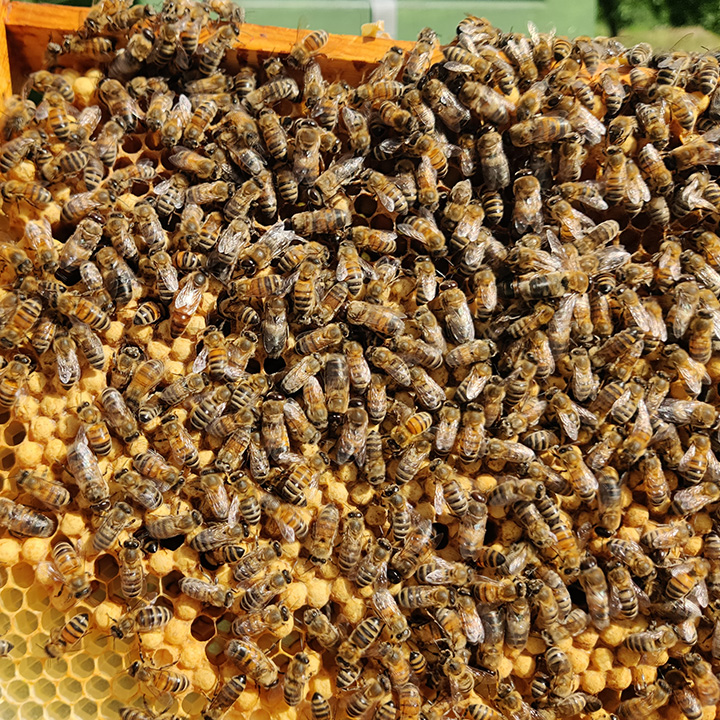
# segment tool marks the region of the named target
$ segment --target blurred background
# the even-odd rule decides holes
[[[650,42],[655,49],[714,50],[720,47],[720,0],[286,0],[245,0],[240,4],[246,9],[246,22],[295,28],[324,29],[332,33],[359,34],[361,25],[382,20],[386,31],[395,39],[414,40],[422,27],[430,26],[438,32],[441,42],[447,42],[454,36],[457,22],[469,14],[485,17],[504,31],[527,32],[527,22],[532,21],[542,33],[554,29],[558,35],[618,36],[627,46],[642,41]],[[91,5],[93,0],[54,0],[67,5]],[[139,0],[159,8],[163,0]]]

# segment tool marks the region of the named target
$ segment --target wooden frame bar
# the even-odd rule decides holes
[[[89,12],[89,8],[5,1],[1,3],[3,28],[0,34],[0,91],[6,97],[13,87],[17,92],[26,76],[31,72],[42,67],[44,50],[49,40],[61,42],[63,36],[78,29]],[[360,82],[364,74],[393,46],[398,46],[408,51],[414,43],[346,35],[331,35],[319,61],[328,79],[342,78],[352,84]],[[298,30],[248,24],[244,23],[236,50],[239,59],[255,63],[273,55],[287,55],[298,38]],[[441,56],[438,50],[435,60]]]

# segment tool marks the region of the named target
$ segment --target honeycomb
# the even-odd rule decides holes
[[[709,288],[717,300],[720,281],[713,285],[715,275],[697,270],[685,258],[677,273],[673,266],[667,292],[658,294],[659,256],[666,239],[681,251],[696,245],[684,234],[693,222],[716,228],[717,209],[710,199],[720,196],[715,176],[689,176],[684,167],[673,179],[685,184],[672,201],[672,231],[679,234],[678,240],[645,209],[628,222],[633,207],[622,206],[624,185],[601,187],[608,199],[615,195],[613,207],[604,214],[595,207],[584,216],[583,229],[596,226],[596,220],[620,219],[609,250],[625,254],[617,279],[626,294],[610,294],[607,312],[620,338],[642,337],[644,343],[628,371],[605,362],[596,366],[606,388],[617,377],[648,399],[651,381],[664,379],[657,371],[668,372],[666,392],[670,406],[660,403],[665,418],[677,399],[711,415],[711,420],[668,420],[666,429],[676,425],[679,448],[684,453],[699,452],[703,438],[709,449],[698,477],[686,454],[670,468],[671,462],[660,452],[668,466],[663,473],[666,497],[653,506],[649,482],[635,467],[624,468],[624,435],[636,433],[632,418],[641,418],[639,398],[629,414],[622,404],[611,406],[619,442],[607,458],[614,457],[620,470],[628,470],[614,487],[613,508],[620,518],[614,526],[601,505],[596,487],[588,490],[586,477],[577,479],[567,458],[588,454],[599,429],[583,415],[583,427],[577,427],[564,415],[562,405],[564,390],[580,403],[574,407],[592,414],[581,394],[564,348],[557,353],[558,373],[551,371],[523,393],[517,404],[508,401],[498,411],[502,422],[489,422],[487,440],[495,443],[487,455],[479,447],[473,453],[465,446],[478,413],[492,410],[492,395],[481,390],[474,398],[463,401],[463,429],[458,442],[444,451],[438,448],[438,417],[430,417],[406,450],[399,444],[415,410],[427,407],[438,415],[460,399],[460,388],[474,371],[499,379],[510,395],[522,366],[522,343],[529,340],[521,327],[509,324],[534,316],[539,300],[549,298],[551,312],[558,314],[568,293],[563,290],[534,294],[514,275],[517,259],[507,250],[536,249],[546,240],[518,229],[523,226],[522,187],[536,181],[540,218],[544,208],[553,231],[535,218],[525,229],[546,229],[550,252],[545,254],[555,263],[565,251],[552,246],[554,230],[580,253],[585,238],[573,234],[568,217],[553,214],[558,197],[541,195],[538,178],[545,174],[549,185],[556,169],[543,155],[548,149],[538,140],[526,155],[521,142],[505,142],[515,170],[520,169],[511,190],[509,177],[503,186],[505,200],[512,200],[512,228],[497,221],[493,239],[483,251],[499,278],[501,301],[490,309],[489,321],[476,300],[469,276],[442,252],[411,234],[393,211],[356,179],[344,186],[352,200],[352,225],[391,230],[394,226],[408,238],[398,253],[397,275],[376,304],[392,313],[394,307],[406,314],[394,317],[415,341],[421,332],[416,311],[423,308],[447,324],[446,333],[454,345],[465,345],[454,336],[461,332],[452,328],[449,298],[455,289],[470,314],[468,297],[475,311],[470,321],[473,336],[494,364],[462,360],[457,346],[429,374],[444,396],[432,408],[421,399],[421,392],[400,379],[398,369],[384,366],[378,353],[381,347],[397,348],[393,337],[385,341],[383,329],[373,334],[352,320],[349,306],[343,312],[376,371],[382,370],[389,378],[391,410],[373,425],[385,442],[381,448],[383,462],[388,461],[380,483],[371,484],[366,464],[339,460],[351,418],[364,402],[370,408],[369,391],[363,401],[357,397],[366,390],[355,389],[339,425],[319,434],[319,443],[298,441],[293,436],[292,449],[317,458],[318,450],[330,454],[331,462],[304,491],[306,501],[292,511],[316,532],[321,509],[334,505],[344,523],[350,510],[360,510],[367,525],[363,534],[364,560],[388,535],[396,545],[387,572],[390,592],[407,603],[401,621],[409,623],[408,637],[378,623],[383,641],[404,651],[414,650],[431,666],[414,671],[412,683],[389,681],[394,677],[378,647],[362,653],[365,673],[348,691],[338,685],[342,664],[336,660],[337,649],[327,650],[315,639],[308,639],[303,623],[307,609],[327,609],[344,639],[377,610],[378,598],[386,591],[384,578],[363,587],[344,575],[337,562],[313,563],[308,540],[289,539],[283,526],[271,517],[255,523],[241,543],[248,554],[260,542],[279,541],[282,554],[265,568],[267,576],[279,570],[288,571],[288,585],[276,597],[289,610],[289,617],[274,632],[264,632],[256,639],[258,647],[278,667],[280,682],[260,691],[251,680],[223,718],[294,720],[311,716],[310,700],[317,693],[331,699],[336,716],[369,717],[369,710],[352,706],[367,686],[379,683],[383,701],[373,717],[413,720],[421,714],[421,707],[403,702],[404,693],[414,688],[423,703],[421,717],[431,720],[454,715],[478,720],[578,717],[608,718],[616,711],[622,720],[635,720],[653,698],[664,717],[676,720],[690,713],[679,691],[669,703],[668,681],[679,676],[684,689],[692,688],[703,700],[690,720],[711,720],[720,700],[720,682],[713,673],[717,669],[717,635],[720,629],[715,619],[720,539],[717,534],[717,500],[720,494],[717,460],[713,454],[720,378],[720,358],[712,331],[706,361],[686,367],[680,347],[666,358],[661,352],[664,341],[650,319],[631,305],[627,289],[659,311],[663,327],[676,302],[683,269]],[[148,283],[140,296],[114,310],[108,327],[101,332],[105,366],[101,370],[84,367],[80,379],[64,388],[57,371],[60,366],[55,351],[42,352],[11,409],[1,417],[0,469],[3,470],[2,497],[58,518],[52,537],[25,538],[6,533],[0,539],[0,621],[1,638],[14,646],[8,657],[0,658],[0,717],[116,718],[122,706],[143,709],[146,700],[157,714],[169,708],[174,715],[202,717],[215,693],[239,673],[237,661],[227,655],[233,638],[232,621],[243,616],[243,601],[250,593],[235,582],[230,564],[216,566],[190,546],[202,530],[160,541],[156,551],[143,553],[143,569],[146,577],[141,602],[171,611],[169,622],[160,630],[117,638],[112,626],[133,607],[121,594],[118,548],[148,520],[199,511],[206,525],[214,524],[201,493],[196,492],[196,476],[214,462],[221,442],[190,424],[195,400],[172,409],[199,452],[197,464],[185,474],[186,486],[169,490],[159,508],[144,514],[137,505],[129,508],[132,519],[106,551],[95,552],[93,541],[109,514],[107,508],[91,506],[81,492],[69,507],[56,513],[42,510],[42,505],[15,481],[24,470],[54,478],[74,489],[78,484],[68,469],[68,447],[79,437],[77,410],[83,403],[97,403],[111,376],[111,367],[123,344],[137,345],[146,359],[163,361],[163,384],[198,369],[204,335],[209,324],[224,323],[217,313],[218,299],[228,288],[214,277],[184,332],[173,339],[168,319],[144,327],[133,324],[139,301],[153,295]],[[419,576],[403,582],[395,562],[407,548],[395,525],[402,512],[394,510],[385,493],[393,481],[403,486],[393,495],[413,509],[408,513],[413,538],[431,524],[432,531],[422,535],[424,543],[417,554],[433,562],[454,563],[455,570],[470,577],[431,590],[461,621],[460,632],[442,623],[434,603],[414,608],[408,598],[418,590]],[[129,216],[146,195],[161,194],[158,184],[177,175],[159,134],[127,131],[112,171],[136,168],[146,159],[154,169],[152,181],[133,181],[128,191],[112,199],[115,207]],[[15,203],[8,182],[2,185],[7,225],[2,228],[4,240],[23,237],[27,220],[41,215],[51,221],[54,241],[66,244],[75,224],[61,221],[62,204],[73,202],[81,181],[47,182],[53,202],[41,211],[22,200]],[[111,501],[130,500],[116,474],[130,465],[131,459],[152,447],[168,458],[172,454],[159,416],[142,425],[142,433],[123,442],[113,433],[110,451],[98,461],[100,472],[108,479]],[[293,317],[288,342],[278,357],[269,357],[259,343],[239,373],[261,374],[286,394],[300,396],[285,387],[286,373],[303,361],[297,344],[305,323],[297,316],[302,298],[293,277]],[[51,562],[52,550],[67,540],[76,548],[92,581],[91,593],[77,600],[64,589]],[[457,488],[452,490],[469,504],[458,512],[448,494],[443,502],[437,497],[441,474],[427,456],[404,485],[400,474],[409,470],[401,464],[431,438],[441,459],[451,462]],[[623,619],[620,594],[614,585],[612,609],[607,591],[594,591],[590,579],[628,567],[638,582],[641,611]],[[94,104],[102,96],[101,71],[57,68],[74,90],[76,110]],[[43,649],[71,619],[81,613],[89,615],[90,630],[58,658],[47,657]],[[534,421],[556,438],[548,441],[551,448],[537,447],[536,455],[524,430],[515,430],[505,412],[519,406],[538,413]],[[179,672],[188,680],[188,690],[172,693],[169,706],[163,689],[133,677],[134,662],[159,671]],[[231,598],[217,607],[193,598],[180,588],[183,578],[211,578],[224,588],[231,588]],[[518,61],[521,38],[502,34],[483,20],[469,18],[464,22],[481,36],[494,34],[494,42],[503,42],[515,65],[518,65],[519,84],[527,87],[527,64]],[[578,631],[572,631],[571,613],[561,621],[547,619],[550,595],[556,595],[549,576],[542,574],[553,567],[567,576],[558,577],[569,606],[580,612]],[[432,206],[439,214],[447,212],[463,176],[473,176],[454,163],[436,188],[439,200]],[[507,108],[503,119],[482,118],[483,104],[464,94],[463,77],[447,81],[472,108],[479,134],[491,119],[499,127],[507,125],[509,138],[521,123],[512,123]],[[299,652],[307,655],[311,676],[302,688],[301,703],[292,707],[286,700],[292,679],[290,669]],[[668,153],[676,162],[686,138],[688,120],[671,88],[664,91],[673,103],[671,140],[677,144]],[[0,309],[28,290],[9,261],[0,278]],[[426,250],[437,257],[427,261],[438,284],[440,295],[423,302],[418,264]],[[596,147],[581,171],[588,184],[582,187],[598,190],[589,177],[609,175],[610,160]],[[640,548],[641,540],[652,552],[652,573],[642,571],[630,555],[607,550],[612,542]],[[512,600],[525,600],[525,617],[534,621],[521,642],[510,636]],[[469,539],[460,537],[478,506],[488,513],[479,548],[468,550]],[[594,336],[583,339],[580,317],[572,328],[568,322],[567,345],[587,354],[602,343]],[[275,265],[256,274],[241,264],[232,276],[239,283],[276,281],[280,273]],[[557,508],[557,523],[523,518],[523,511],[540,510],[522,494],[533,488],[532,501]],[[37,168],[29,159],[21,161],[6,172],[6,181],[34,182]],[[686,602],[698,604],[695,614],[682,623],[677,608],[663,606],[661,600],[693,597]],[[590,43],[578,37],[576,56],[592,67],[592,52],[602,47],[602,38]],[[280,215],[299,230],[298,214],[309,207],[302,199],[297,205],[281,204]],[[650,536],[667,522],[675,539],[670,545],[651,548]],[[308,111],[308,103],[278,103],[279,115],[294,117]],[[696,674],[692,683],[684,679],[693,669],[694,655],[711,675],[708,689]],[[484,634],[490,635],[495,621],[507,624],[504,638],[480,640],[475,617]],[[705,139],[702,148],[709,165],[720,160],[720,147]],[[543,482],[523,479],[533,466],[546,468]],[[696,355],[702,352],[694,337],[675,338]],[[565,671],[552,670],[550,651],[562,653]],[[283,473],[275,466],[272,482],[260,482],[257,485],[282,496],[273,482]],[[259,408],[264,430],[266,409],[278,400],[268,393]],[[663,646],[669,625],[657,623],[663,611],[673,620],[668,647]],[[598,287],[607,280],[597,267],[586,265]],[[325,251],[338,251],[334,233],[325,233]],[[373,272],[382,268],[373,248],[362,256],[365,263],[375,260]],[[66,147],[64,143],[49,141],[46,149],[55,156]],[[520,91],[514,87],[505,103],[520,106]],[[358,298],[371,297],[360,272]],[[460,665],[461,688],[450,669],[450,660]],[[267,313],[267,305],[257,299],[247,309]],[[328,283],[340,280],[340,268],[325,273]],[[418,186],[429,156],[417,161]],[[467,607],[467,598],[473,611],[466,620],[454,607]],[[377,166],[390,173],[393,160],[377,159]],[[557,114],[545,118],[555,122],[554,128],[567,131]],[[233,494],[237,480],[232,474],[223,480]],[[239,71],[230,51],[226,67],[233,72]],[[415,134],[399,143],[410,151]],[[552,541],[537,536],[545,524]],[[56,278],[75,286],[71,273]],[[537,358],[531,351],[523,361],[532,365]],[[701,599],[703,587],[712,597],[712,603]],[[598,478],[610,461],[598,462]],[[301,124],[294,125],[296,150]],[[174,218],[163,221],[175,233]],[[254,229],[258,235],[268,227],[259,223]],[[374,125],[381,138],[385,131],[394,139],[398,137]],[[635,153],[634,139],[629,142],[628,155]],[[7,243],[2,246],[4,257],[11,258]],[[176,10],[173,2],[166,3],[168,14]],[[418,45],[427,41],[428,32],[421,34]],[[7,370],[0,370],[0,382],[7,379]],[[231,323],[234,332],[242,324],[237,319]],[[650,646],[641,648],[638,633]],[[329,199],[343,202],[343,192]],[[386,701],[393,696],[400,711]],[[699,202],[697,187],[706,189]],[[718,262],[708,251],[708,264]],[[67,326],[68,315],[56,319]],[[603,102],[613,99],[604,89]],[[329,252],[332,264],[339,252]],[[280,465],[279,457],[272,456],[273,465]],[[511,500],[502,499],[507,487]],[[214,8],[223,8],[222,2],[213,3]]]

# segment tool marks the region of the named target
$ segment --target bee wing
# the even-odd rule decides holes
[[[444,489],[442,483],[436,481],[433,503],[434,508],[437,515],[443,514],[445,508]]]
[[[422,243],[424,242],[424,236],[419,232],[412,226],[408,224],[404,223],[397,224],[397,230],[401,233]]]
[[[43,121],[47,119],[49,111],[49,103],[43,99],[38,105],[35,111],[34,118],[34,122]]]
[[[395,203],[393,199],[376,186],[370,186],[371,191],[375,194],[378,200],[388,212],[393,212],[395,208]]]
[[[695,445],[691,444],[684,454],[678,465],[678,472],[683,473],[688,469],[688,467],[694,458],[697,451]]]
[[[703,384],[710,384],[711,380],[704,365],[688,357],[687,364],[680,365],[678,368],[678,373],[691,392],[696,394],[700,392]]]
[[[505,573],[511,576],[519,575],[523,570],[530,559],[527,543],[519,543],[520,547],[510,553],[505,553],[506,561],[502,567]]]
[[[667,340],[667,327],[662,317],[657,317],[652,313],[646,311],[650,332],[654,337],[658,338],[664,342]]]
[[[596,273],[599,274],[610,272],[614,272],[624,265],[630,262],[631,258],[630,253],[618,246],[609,246],[596,251],[595,256],[598,261],[598,265]]]
[[[647,333],[651,332],[651,319],[649,313],[642,304],[638,302],[628,307],[627,309],[630,315],[640,329]]]
[[[153,194],[162,195],[166,193],[173,187],[174,183],[172,178],[170,178],[161,182],[152,189]]]
[[[580,419],[582,423],[591,427],[596,427],[598,420],[597,416],[589,410],[579,405],[575,404],[575,408],[577,411]]]
[[[339,282],[347,279],[349,273],[348,268],[347,262],[345,257],[341,255],[339,258],[338,263],[336,270],[336,278]]]
[[[371,599],[373,607],[381,619],[388,613],[395,613],[399,612],[396,601],[395,600],[387,588],[383,586],[376,590]]]
[[[579,202],[587,207],[597,210],[608,210],[608,204],[604,200],[601,195],[593,193],[594,194],[582,196],[581,198],[578,198]]]
[[[102,116],[102,111],[100,107],[96,105],[85,107],[78,116],[78,122],[87,132],[88,138],[92,135],[99,123]]]
[[[357,116],[362,114],[346,105],[340,109],[341,117],[347,129],[348,128],[352,127]]]
[[[276,524],[284,540],[290,543],[295,542],[295,533],[293,529],[279,517],[275,514],[271,517]]]
[[[228,513],[228,517],[227,521],[229,526],[232,527],[238,524],[240,500],[239,496],[235,495],[232,500],[230,504]]]
[[[243,248],[242,241],[245,236],[245,233],[238,231],[233,231],[229,226],[221,235],[215,249],[217,252],[228,256],[237,257]]]
[[[453,72],[461,73],[466,74],[471,74],[475,72],[474,68],[470,65],[457,62],[453,61],[448,61],[444,63],[444,67],[449,70]]]
[[[561,299],[557,310],[553,316],[548,326],[548,335],[563,335],[571,321],[578,296],[574,293],[565,296]]]
[[[192,113],[192,105],[189,99],[184,93],[178,96],[178,101],[173,111],[187,118],[188,120]]]
[[[140,107],[136,100],[128,95],[126,98],[131,111],[134,116],[142,121],[145,117],[145,113]],[[70,106],[71,109],[74,106]]]
[[[696,604],[702,608],[708,607],[709,601],[709,594],[706,582],[703,580],[697,583],[689,595],[695,600]]]
[[[630,397],[630,390],[628,389],[623,392],[620,396],[613,404],[610,410],[610,414],[612,415],[616,409],[623,406],[627,402]]]
[[[636,417],[631,433],[641,432],[650,435],[652,434],[652,427],[649,413],[644,398],[638,402]]]
[[[66,385],[72,384],[78,380],[81,374],[79,362],[76,351],[72,350],[63,355],[58,354],[56,357],[58,376],[61,384]]]
[[[179,160],[182,153],[186,152],[190,152],[188,148],[178,145],[173,148],[173,153],[169,157],[169,161],[175,166]]]
[[[60,572],[55,564],[47,561],[43,561],[38,564],[38,571],[44,571],[48,575],[58,582],[64,582],[64,576]]]
[[[176,51],[175,56],[173,60],[173,65],[179,70],[183,71],[188,69],[190,65],[189,59],[187,53],[183,47],[181,43],[176,46]]]
[[[193,373],[200,373],[204,371],[207,366],[208,358],[208,350],[205,346],[201,351],[196,357],[193,363],[192,370]]]
[[[694,305],[682,299],[678,299],[673,306],[676,310],[674,314],[672,327],[673,335],[678,338],[682,337],[685,333],[689,325],[690,320],[694,311]],[[720,330],[720,311],[716,323],[716,330]]]
[[[720,462],[713,451],[710,448],[707,453],[708,466],[704,480],[717,483],[720,482]]]
[[[437,556],[433,558],[432,562],[435,567],[435,569],[426,574],[427,583],[428,582],[432,584],[444,582],[447,577],[449,572],[453,570],[453,564]]]
[[[632,181],[627,184],[627,198],[633,203],[638,205],[642,203],[650,202],[651,196],[650,190],[639,172],[633,176]]]
[[[491,285],[484,285],[476,291],[476,304],[479,304],[485,311],[492,311],[496,306],[498,297],[496,284],[492,283]]]
[[[285,452],[278,455],[276,459],[278,463],[285,466],[289,466],[295,464],[304,462],[304,457],[296,453],[289,452]]]
[[[202,292],[192,283],[188,282],[179,290],[174,299],[173,303],[176,308],[190,308],[197,307],[202,298]]]
[[[373,265],[362,258],[358,256],[357,260],[362,270],[365,277],[369,279],[377,279],[378,275]]]
[[[555,233],[548,229],[547,229],[545,234],[552,257],[560,262],[562,269],[571,270],[579,270],[570,259],[565,250],[563,245]]]
[[[694,178],[684,186],[679,192],[680,198],[681,196],[690,208],[697,209],[701,208],[713,212],[715,207],[702,197],[703,189],[700,185],[700,179]]]
[[[557,419],[566,435],[572,440],[576,441],[578,437],[580,428],[580,423],[579,416],[574,413],[570,413],[562,411],[557,413]]]
[[[375,581],[375,587],[382,588],[387,587],[388,581],[387,571],[388,565],[388,561],[383,561],[380,565],[378,571]]]
[[[466,379],[467,383],[465,393],[469,402],[478,397],[482,392],[490,377],[486,372],[483,372],[484,368],[483,367],[484,363],[477,363],[472,368]]]
[[[179,287],[179,282],[177,273],[172,265],[167,267],[163,266],[157,270],[157,274],[163,281],[169,291],[176,292]]]
[[[460,167],[463,176],[467,178],[474,174],[475,166],[472,153],[464,149],[460,149],[458,154]]]

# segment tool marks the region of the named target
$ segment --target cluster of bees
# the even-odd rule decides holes
[[[136,638],[141,657],[124,669],[154,695],[179,695],[192,685],[177,667],[158,667],[142,653],[143,634],[163,629],[174,615],[146,594],[146,559],[160,547],[187,547],[198,554],[197,573],[179,579],[180,593],[234,618],[223,656],[238,672],[217,686],[202,715],[219,720],[252,682],[263,694],[280,685],[286,706],[308,708],[313,719],[439,720],[453,715],[474,720],[548,720],[604,712],[633,720],[673,707],[689,720],[709,719],[719,702],[720,538],[714,511],[720,499],[718,444],[720,305],[719,63],[715,54],[656,53],[644,42],[629,49],[610,39],[499,32],[482,18],[466,17],[448,47],[426,28],[410,50],[392,46],[356,87],[322,69],[327,32],[309,32],[283,57],[271,56],[259,67],[237,65],[243,13],[227,0],[168,0],[159,12],[117,0],[102,0],[77,33],[47,47],[46,65],[4,109],[0,194],[13,231],[0,244],[8,288],[0,304],[0,410],[13,413],[35,374],[67,393],[101,374],[101,391],[72,408],[80,428],[61,463],[44,473],[22,467],[9,478],[15,499],[0,497],[0,525],[18,537],[52,538],[48,560],[64,592],[79,602],[93,591],[83,556],[116,556],[126,613],[111,625],[115,638]],[[610,628],[621,628],[620,645],[654,671],[612,697],[582,690],[569,655],[575,641],[590,634],[607,642]],[[318,577],[345,583],[367,602],[366,612],[350,623],[338,602],[289,609],[284,601],[291,583]],[[44,649],[53,658],[74,650],[94,621],[83,611],[57,629]],[[305,643],[282,670],[260,645],[294,631]],[[82,549],[57,530],[70,508],[81,511],[91,532]],[[184,339],[192,346],[183,375],[171,374],[158,345],[176,349]],[[539,642],[532,682],[515,674],[512,659]],[[332,678],[333,697],[308,690],[318,673]],[[122,720],[158,717],[152,711],[125,707]],[[66,67],[101,68],[77,80]]]

